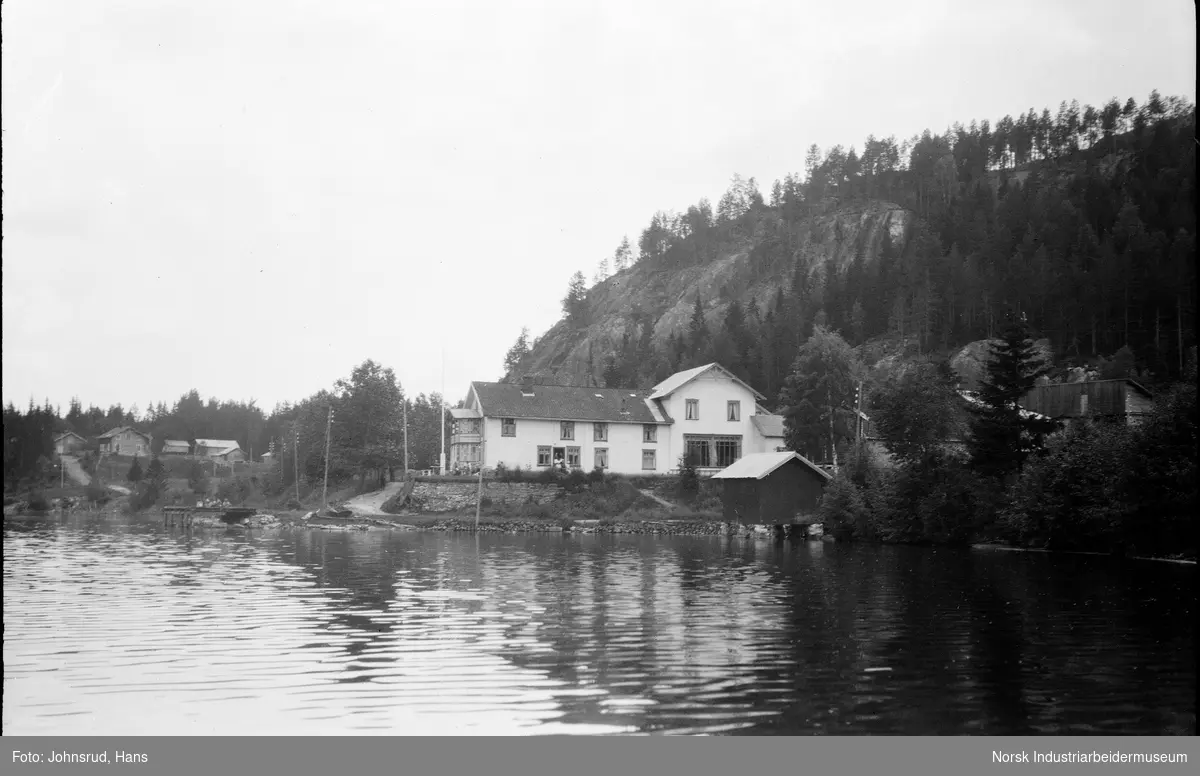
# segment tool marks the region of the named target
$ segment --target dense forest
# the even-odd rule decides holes
[[[42,482],[51,474],[54,436],[71,430],[88,440],[90,449],[97,449],[96,436],[118,426],[131,426],[152,436],[152,453],[159,453],[166,438],[191,442],[205,438],[236,440],[246,453],[256,458],[273,449],[281,456],[282,485],[292,485],[297,468],[302,480],[315,481],[324,475],[326,428],[331,407],[333,414],[330,437],[330,477],[335,483],[356,475],[362,479],[404,466],[404,422],[407,417],[408,461],[412,468],[436,467],[442,438],[438,423],[441,395],[406,397],[393,372],[369,360],[355,368],[349,377],[295,404],[282,403],[266,414],[252,402],[203,400],[196,389],[184,394],[172,406],[152,402],[146,411],[116,405],[105,410],[91,405],[85,410],[78,399],[73,399],[65,415],[47,401],[40,407],[31,401],[25,412],[8,403],[3,412],[5,488],[24,482]]]
[[[884,338],[921,353],[942,352],[995,335],[1006,314],[1023,312],[1039,337],[1048,339],[1060,365],[1088,363],[1121,350],[1135,354],[1135,367],[1144,379],[1177,379],[1183,372],[1185,353],[1195,342],[1195,110],[1189,101],[1152,92],[1144,102],[1111,100],[1101,108],[1064,101],[1056,112],[1031,110],[1015,118],[957,124],[941,133],[925,132],[906,141],[868,137],[861,148],[808,149],[804,171],[775,182],[765,198],[754,180],[737,176],[715,208],[705,199],[680,214],[657,212],[638,240],[636,261],[628,239],[600,263],[595,280],[604,285],[610,272],[637,265],[666,273],[685,271],[739,251],[748,251],[755,275],[788,279],[772,297],[728,302],[718,320],[705,317],[714,300],[697,298],[691,324],[655,343],[655,311],[635,308],[621,341],[594,354],[594,373],[606,385],[645,386],[680,368],[716,360],[771,396],[777,395],[800,348],[818,324],[840,333],[853,347]],[[816,243],[841,243],[844,221],[833,219],[830,234],[813,234],[814,224],[833,213],[881,202],[913,214],[899,234],[885,230],[874,251],[860,230],[848,265],[840,267],[811,247]],[[591,313],[587,281],[577,272],[563,302],[564,326],[584,337]],[[508,377],[514,376],[537,345],[524,331],[504,362]]]

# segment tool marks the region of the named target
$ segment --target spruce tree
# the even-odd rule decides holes
[[[1020,407],[1020,402],[1035,386],[1037,379],[1049,372],[1049,367],[1040,356],[1023,316],[1009,322],[991,345],[987,372],[978,394],[979,404],[972,407],[972,422],[971,459],[973,468],[986,475],[1004,478],[1018,473],[1029,454],[1042,449],[1044,437],[1058,426],[1054,421],[1027,413]]]

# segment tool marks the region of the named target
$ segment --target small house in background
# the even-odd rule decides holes
[[[151,437],[130,427],[117,427],[97,437],[101,453],[125,456],[149,455],[151,448]]]
[[[276,459],[276,455],[272,452],[268,452],[260,455],[260,461],[265,464],[273,463]]]
[[[161,455],[187,456],[190,451],[190,446],[187,441],[177,440],[165,440],[161,451]]]
[[[1153,394],[1138,382],[1126,378],[1040,385],[1031,390],[1020,403],[1023,408],[1060,421],[1077,421],[1084,418],[1115,420],[1133,424],[1138,423],[1153,411]]]
[[[196,439],[195,455],[221,462],[229,463],[247,460],[245,454],[235,440]]]
[[[54,438],[55,453],[60,456],[65,454],[70,455],[80,451],[86,446],[86,439],[72,431],[68,431]]]
[[[722,497],[725,520],[764,524],[789,524],[799,515],[815,512],[828,482],[833,476],[796,452],[785,451],[757,453],[745,456],[712,477],[722,482]]]

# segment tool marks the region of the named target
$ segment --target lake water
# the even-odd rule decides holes
[[[1194,734],[1196,727],[1195,566],[1116,561],[1105,558],[704,538],[303,531],[188,533],[138,519],[71,516],[4,525],[4,734],[413,734],[679,733],[746,734]]]

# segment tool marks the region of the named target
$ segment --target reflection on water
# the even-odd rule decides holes
[[[1195,730],[1195,568],[1166,564],[1119,565],[1102,558],[759,542],[713,538],[292,532],[193,534],[167,531],[148,523],[72,517],[4,527],[5,734],[508,734],[585,733],[902,734],[1192,734]]]

